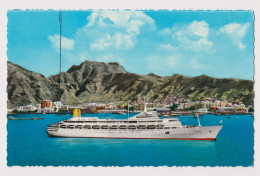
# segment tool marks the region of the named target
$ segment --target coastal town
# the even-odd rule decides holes
[[[8,114],[23,113],[40,113],[44,114],[51,113],[71,113],[74,108],[80,108],[82,113],[105,113],[124,114],[129,110],[130,113],[138,113],[144,109],[144,103],[146,103],[148,112],[150,110],[157,111],[161,115],[182,115],[180,114],[188,115],[193,114],[196,112],[200,114],[206,114],[210,113],[215,114],[251,114],[255,111],[252,105],[247,106],[241,102],[231,102],[210,97],[203,98],[198,101],[193,101],[189,99],[178,97],[169,97],[159,100],[151,100],[143,98],[137,98],[127,102],[108,102],[110,103],[98,102],[84,103],[77,105],[72,105],[64,104],[60,101],[42,100],[40,104],[33,105],[33,104],[22,106],[12,109],[8,109]]]

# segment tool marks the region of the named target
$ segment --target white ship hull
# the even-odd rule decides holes
[[[65,129],[49,127],[47,128],[47,132],[49,136],[54,137],[69,137],[76,138],[74,137],[81,138],[115,138],[138,139],[168,139],[191,140],[216,140],[218,134],[222,127],[222,124],[217,126],[195,126],[190,127],[184,126],[180,128],[172,129],[148,129],[150,130],[142,129],[112,129],[114,130],[108,129]]]

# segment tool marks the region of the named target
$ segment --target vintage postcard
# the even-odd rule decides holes
[[[254,10],[113,10],[64,10],[9,9],[6,14],[7,18],[6,87],[7,100],[6,105],[7,110],[6,121],[7,141],[6,152],[6,166],[10,169],[16,167],[32,166],[43,167],[49,166],[86,167],[167,167],[230,167],[255,168],[255,162],[255,93],[254,64],[255,58],[254,47],[255,15]]]
[[[8,106],[7,166],[177,166],[253,166],[254,144],[253,114],[254,110],[253,69],[254,16],[252,11],[120,11],[115,10],[83,11],[55,11],[13,10],[8,12],[8,52],[8,75],[7,80]]]

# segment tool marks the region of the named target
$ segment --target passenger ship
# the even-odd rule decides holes
[[[221,129],[223,125],[211,126],[201,126],[198,117],[198,126],[190,126],[182,125],[178,118],[169,118],[160,119],[158,116],[156,111],[147,111],[145,104],[144,111],[130,118],[126,119],[100,119],[97,117],[81,117],[80,109],[74,109],[72,118],[52,125],[48,126],[47,131],[48,135],[52,137],[68,137],[91,138],[116,138],[139,139],[168,139],[191,140],[216,140],[217,136]]]

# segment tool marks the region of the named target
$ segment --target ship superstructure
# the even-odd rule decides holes
[[[216,140],[218,134],[222,127],[222,125],[212,126],[201,126],[200,124],[197,126],[193,126],[183,125],[178,118],[165,118],[163,119],[159,118],[156,111],[146,111],[146,105],[144,111],[132,117],[125,119],[101,119],[97,117],[81,117],[80,110],[76,108],[73,112],[73,118],[48,126],[47,131],[48,135],[52,137],[72,137],[95,138],[119,138],[142,139],[169,139],[192,140]]]

